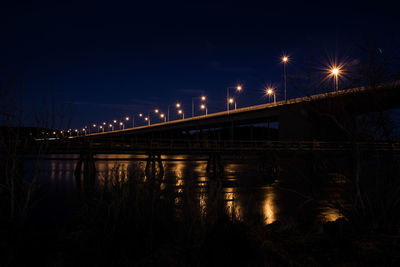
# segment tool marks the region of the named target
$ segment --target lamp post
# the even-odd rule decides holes
[[[120,128],[121,131],[121,128],[124,129],[124,123],[123,122],[119,122]]]
[[[206,105],[205,104],[201,104],[200,108],[203,110],[205,110],[205,114],[207,117],[208,113],[208,110]]]
[[[288,56],[284,56],[283,55],[282,60],[284,71],[284,98],[286,102],[287,100],[287,94],[286,79],[287,81],[286,76],[286,64],[288,63],[289,59],[289,57]]]
[[[96,130],[97,125],[95,124],[91,125],[93,126],[94,130],[93,132],[97,131]]]
[[[196,99],[200,98],[202,100],[200,101],[205,101],[206,99],[206,97],[205,96],[201,96],[199,97],[192,97],[192,117],[194,117],[194,99]]]
[[[227,110],[229,113],[229,107],[231,103],[230,102],[229,91],[231,89],[236,89],[236,91],[240,92],[242,90],[242,86],[239,85],[235,87],[227,87]],[[236,103],[235,101],[235,105],[236,107]]]
[[[182,119],[184,119],[184,113],[182,109],[179,109],[178,112],[178,114],[182,114]]]
[[[149,127],[150,124],[151,126],[150,116],[150,112],[148,112],[147,117],[144,117],[144,120],[147,121]],[[141,117],[144,115],[140,114],[138,115]]]
[[[114,131],[114,127],[113,124],[109,124],[109,129],[110,127],[112,131]]]
[[[337,93],[338,90],[338,77],[340,74],[340,69],[337,67],[333,67],[331,70],[331,74],[334,78],[334,88]]]
[[[101,128],[103,133],[104,132],[104,128],[101,124],[99,127],[99,132]]]
[[[178,103],[175,105],[178,110],[178,114],[182,114],[182,119],[184,119],[184,113],[182,108],[181,110],[182,105],[179,103]]]
[[[229,102],[228,100],[229,106],[231,104],[235,104],[235,111],[237,107],[236,102],[233,98],[229,98]],[[228,110],[229,112],[229,109]]]
[[[162,110],[156,109],[155,108],[154,113],[159,114],[160,114],[160,118],[163,119],[164,122],[166,122],[166,118],[165,114],[160,111]]]
[[[271,88],[267,88],[266,90],[266,94],[270,96],[273,95],[274,99],[274,104],[276,104],[276,95],[275,91]]]
[[[127,116],[126,115],[125,120],[128,126],[128,123],[130,119],[130,118],[131,117]],[[132,119],[133,121],[133,116]],[[132,127],[133,129],[133,126]]]
[[[166,118],[165,114],[161,113],[163,114],[160,114],[160,118],[164,119],[164,124],[166,122]]]
[[[150,126],[150,117],[149,116],[144,118],[146,122],[147,121],[148,122],[148,126]]]

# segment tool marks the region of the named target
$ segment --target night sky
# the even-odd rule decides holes
[[[269,100],[263,96],[263,88],[270,84],[277,87],[278,100],[282,98],[282,65],[279,58],[286,52],[289,56],[288,75],[295,75],[302,72],[307,62],[312,59],[314,70],[318,71],[330,57],[351,59],[355,50],[372,39],[384,50],[395,41],[399,42],[400,24],[398,10],[388,2],[380,1],[360,5],[347,2],[324,1],[307,5],[300,2],[277,1],[273,4],[264,0],[263,4],[247,1],[227,1],[221,2],[189,1],[161,3],[147,0],[145,4],[139,4],[134,1],[127,3],[117,1],[70,2],[62,3],[58,1],[23,3],[16,1],[8,1],[8,5],[0,5],[0,52],[0,86],[5,89],[12,81],[14,93],[22,83],[26,124],[33,124],[32,110],[51,109],[52,95],[58,108],[71,119],[70,128],[80,128],[84,125],[117,119],[127,115],[146,113],[154,108],[159,108],[165,112],[167,107],[179,101],[183,104],[186,117],[191,116],[191,98],[206,94],[210,113],[225,110],[226,87],[241,84],[244,90],[237,99],[240,107],[250,105],[265,103]],[[288,97],[299,95],[289,86]],[[171,119],[177,117],[175,110],[171,108]],[[64,121],[63,125],[57,127],[66,128],[68,123]]]

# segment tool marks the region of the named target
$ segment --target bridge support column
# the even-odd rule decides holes
[[[94,156],[93,154],[89,152],[90,153],[81,153],[80,157],[77,163],[74,173],[75,176],[78,189],[86,188],[86,189],[91,187],[94,186],[95,182],[96,174],[96,170]],[[83,183],[82,180],[82,166],[83,168]]]
[[[262,160],[259,160],[257,168],[257,171],[262,178],[263,182],[267,182],[268,184],[272,184],[278,177],[280,173],[281,169],[278,160],[278,156],[275,154],[270,153],[262,155],[258,157]]]
[[[219,177],[219,176],[223,175],[224,171],[223,163],[222,162],[221,155],[218,153],[211,153],[208,160],[206,169],[207,173],[207,174],[211,175],[215,177],[215,176]]]
[[[147,177],[153,179],[153,178],[162,179],[164,175],[164,170],[160,154],[149,154],[146,163],[145,172]]]

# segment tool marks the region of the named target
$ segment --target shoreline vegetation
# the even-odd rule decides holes
[[[397,178],[400,164],[394,154],[388,153],[384,155],[361,155],[360,176],[361,196],[356,195],[355,181],[349,172],[341,175],[332,173],[328,175],[321,162],[315,163],[312,171],[298,169],[291,174],[307,178],[312,188],[307,192],[317,199],[321,173],[342,182],[341,198],[331,200],[330,205],[339,210],[343,217],[333,222],[315,222],[314,217],[300,211],[297,220],[278,221],[265,225],[262,218],[243,221],[234,216],[235,210],[228,211],[221,193],[223,177],[209,179],[205,209],[194,196],[196,184],[189,177],[185,177],[185,190],[178,196],[176,190],[162,190],[161,181],[153,177],[148,177],[142,169],[134,168],[125,173],[117,165],[110,176],[98,178],[92,185],[83,187],[77,194],[77,207],[67,218],[56,222],[46,220],[46,213],[35,214],[44,201],[40,195],[40,179],[35,182],[34,196],[30,201],[27,215],[20,206],[25,206],[31,185],[29,181],[21,182],[22,173],[14,170],[13,179],[22,183],[15,193],[22,199],[15,201],[14,216],[8,212],[10,203],[7,184],[1,185],[2,210],[0,234],[1,266],[30,266],[35,263],[44,266],[74,266],[78,265],[101,266],[273,266],[366,266],[397,266],[400,262],[399,205],[398,194],[400,186]],[[19,165],[15,162],[2,167]]]

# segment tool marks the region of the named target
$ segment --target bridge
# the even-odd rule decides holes
[[[337,140],[346,140],[348,137],[339,124],[347,123],[346,127],[354,129],[354,118],[358,115],[370,112],[379,111],[400,107],[400,82],[395,82],[373,87],[362,87],[309,96],[266,104],[254,106],[167,122],[120,130],[88,134],[81,138],[89,139],[108,138],[129,140],[174,139],[183,139],[200,140],[205,139],[220,140],[267,140],[284,141]],[[264,126],[264,131],[256,126]]]
[[[49,148],[48,153],[57,154],[79,154],[75,175],[80,178],[83,170],[85,180],[93,181],[96,174],[95,162],[97,154],[138,154],[147,155],[146,173],[154,177],[157,169],[163,174],[162,155],[173,154],[188,154],[208,156],[207,171],[211,173],[218,174],[223,172],[223,167],[221,154],[252,154],[262,159],[269,158],[273,155],[289,155],[325,153],[335,156],[339,154],[350,154],[356,149],[360,151],[395,151],[397,154],[400,150],[400,143],[386,142],[370,142],[350,140],[349,135],[356,127],[356,117],[362,114],[396,108],[400,107],[400,82],[395,82],[373,87],[362,87],[315,95],[221,112],[178,120],[127,129],[89,134],[82,136],[66,138],[57,138],[48,142]],[[23,149],[25,154],[36,153],[43,142],[37,142]]]

